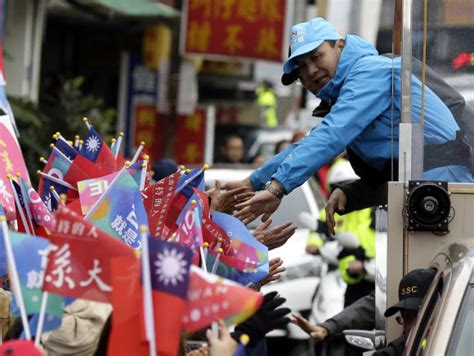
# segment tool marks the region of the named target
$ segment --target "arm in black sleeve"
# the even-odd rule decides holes
[[[373,291],[366,296],[361,298],[338,314],[327,320],[319,325],[327,329],[331,336],[335,334],[340,333],[344,330],[349,329],[357,329],[370,330],[375,328],[375,291]]]
[[[365,209],[366,208],[380,205],[384,205],[387,203],[388,193],[388,187],[387,183],[382,183],[370,182],[364,179],[360,179],[353,182],[344,184],[335,184],[333,189],[339,188],[346,194],[346,205],[344,214],[357,210]]]

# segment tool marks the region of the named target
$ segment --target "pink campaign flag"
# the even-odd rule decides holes
[[[16,140],[13,129],[8,116],[0,116],[0,203],[3,207],[8,220],[12,220],[16,219],[16,213],[14,197],[11,185],[7,177],[7,174],[16,175],[16,173],[20,173],[22,177],[29,181],[29,176],[22,153],[17,140]]]

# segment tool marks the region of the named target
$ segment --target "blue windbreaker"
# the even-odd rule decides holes
[[[301,141],[292,145],[268,161],[249,177],[255,190],[262,189],[265,183],[271,179],[277,180],[287,193],[303,183],[319,169],[338,155],[348,146],[368,164],[377,169],[382,169],[385,163],[392,158],[398,159],[398,148],[400,113],[401,83],[400,58],[393,59],[379,55],[375,48],[365,40],[355,35],[348,35],[338,63],[335,75],[320,91],[317,95],[321,99],[335,103],[330,112],[319,125],[311,130],[310,134]],[[425,86],[424,140],[426,144],[442,143],[456,139],[456,132],[459,128],[449,109],[429,88]],[[424,173],[422,178],[463,182],[474,181],[466,166],[448,166],[433,169]],[[413,75],[412,80],[412,122],[419,123],[421,111],[421,82]]]

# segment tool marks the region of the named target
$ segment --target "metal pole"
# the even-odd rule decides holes
[[[402,123],[411,123],[411,86],[412,64],[412,0],[403,0],[402,21],[402,42],[401,65],[402,76],[401,83],[401,108],[402,106],[401,119]]]

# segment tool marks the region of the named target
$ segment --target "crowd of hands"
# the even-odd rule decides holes
[[[296,226],[290,221],[280,225],[271,227],[271,215],[279,206],[280,200],[271,193],[266,191],[255,194],[248,178],[242,181],[230,182],[223,185],[217,180],[215,186],[206,192],[210,198],[210,212],[217,211],[231,214],[247,225],[262,215],[262,223],[252,231],[253,236],[270,250],[283,246],[296,231]],[[292,311],[287,308],[279,308],[286,300],[274,291],[265,295],[264,300],[261,307],[248,321],[238,325],[236,330],[244,328],[247,333],[251,334],[256,332],[261,335],[251,335],[251,339],[263,338],[268,331],[286,326],[290,322],[298,326],[307,333],[316,341],[323,341],[328,335],[328,331],[323,327],[313,324],[298,314],[291,314],[291,318],[286,316]],[[196,350],[189,352],[185,355],[193,356],[202,355],[233,355],[239,345],[238,338],[230,333],[224,322],[220,319],[217,333],[207,329],[206,336],[208,340],[208,344]],[[326,206],[330,232],[334,233],[335,222],[333,216],[336,211],[344,212],[345,202],[345,196],[336,191],[331,196]],[[258,284],[262,286],[271,282],[278,281],[285,270],[282,259],[274,258],[269,261],[269,274]],[[246,322],[250,327],[245,328]]]

